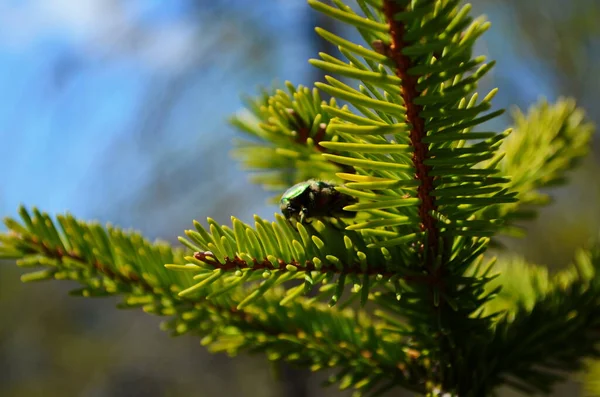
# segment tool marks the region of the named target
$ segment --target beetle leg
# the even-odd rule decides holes
[[[304,206],[300,212],[300,222],[303,224],[307,224],[312,223],[307,220],[307,208],[304,208]]]

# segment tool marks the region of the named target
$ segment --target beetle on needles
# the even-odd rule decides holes
[[[359,202],[356,198],[340,192],[335,189],[336,185],[326,182],[311,179],[297,184],[288,189],[282,196],[280,203],[280,208],[284,216],[289,220],[294,219],[302,223],[310,223],[308,220],[312,218],[331,217],[338,218],[355,218],[356,212],[343,210],[344,207]]]

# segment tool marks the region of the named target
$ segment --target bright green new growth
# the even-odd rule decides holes
[[[279,89],[272,93],[264,91],[259,99],[246,98],[248,110],[232,118],[232,124],[253,139],[251,140],[236,140],[234,155],[241,159],[243,165],[248,169],[264,171],[253,177],[252,181],[260,184],[267,189],[282,192],[295,183],[309,179],[326,179],[343,168],[327,161],[314,148],[330,134],[326,130],[330,117],[321,107],[325,105],[321,98],[318,90],[300,86],[296,88],[289,81],[286,85],[288,92]],[[273,200],[279,201],[279,194]],[[329,105],[336,106],[333,100]]]
[[[294,184],[311,178],[344,182],[337,190],[360,200],[344,209],[358,212],[355,219],[293,224],[277,213],[272,221],[256,217],[250,226],[233,217],[231,225],[220,225],[209,218],[205,226],[196,221],[181,240],[187,251],[147,242],[138,235],[58,216],[59,228],[48,215],[21,209],[22,223],[7,219],[9,233],[0,237],[0,254],[18,259],[19,266],[44,268],[23,276],[23,280],[74,279],[84,286],[74,294],[85,296],[123,295],[123,307],[141,307],[148,312],[171,317],[164,325],[174,334],[195,333],[214,352],[263,351],[270,360],[285,360],[316,370],[336,368],[332,383],[356,390],[357,395],[376,395],[398,386],[423,395],[483,396],[506,384],[530,393],[547,393],[561,377],[556,371],[578,371],[586,358],[598,358],[600,333],[600,249],[581,251],[572,267],[551,279],[543,269],[516,259],[486,257],[492,237],[517,231],[513,222],[534,216],[533,205],[543,205],[549,200],[538,190],[566,180],[566,173],[587,151],[592,129],[571,100],[536,104],[527,114],[515,113],[513,127],[499,133],[485,128],[485,122],[503,113],[490,105],[496,89],[480,96],[476,91],[478,82],[494,64],[472,54],[475,40],[489,28],[489,23],[469,16],[470,7],[453,0],[358,0],[359,11],[338,0],[331,6],[316,0],[307,1],[315,9],[356,28],[363,40],[360,45],[317,27],[317,33],[338,47],[340,54],[322,54],[310,64],[335,75],[311,89],[287,83],[287,90],[264,91],[260,99],[247,100],[248,112],[237,115],[232,122],[251,139],[238,142],[234,153],[246,168],[257,172],[253,181],[280,194]],[[320,91],[333,98],[323,102]]]

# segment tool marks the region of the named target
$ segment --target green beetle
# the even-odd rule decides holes
[[[308,223],[308,219],[321,217],[352,218],[356,216],[356,212],[348,211],[342,209],[346,206],[357,203],[357,199],[351,196],[337,191],[334,184],[316,180],[310,180],[296,184],[288,189],[282,196],[280,203],[280,208],[284,216],[289,220],[295,219],[303,223]]]

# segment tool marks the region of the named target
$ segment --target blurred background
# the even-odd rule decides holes
[[[173,242],[196,219],[203,220],[208,216],[227,223],[231,214],[249,222],[255,213],[269,218],[277,209],[265,203],[269,194],[250,184],[246,175],[228,153],[236,133],[225,119],[241,108],[240,94],[255,94],[258,87],[285,80],[308,85],[323,76],[306,62],[320,51],[333,51],[312,32],[315,24],[339,32],[342,28],[312,11],[303,0],[76,0],[0,0],[0,160],[0,216],[15,216],[18,204],[34,205],[52,214],[69,211],[82,218],[108,221],[125,228],[136,228],[152,239],[160,238]],[[0,396],[273,396],[339,396],[338,390],[320,390],[321,377],[284,368],[278,381],[264,357],[209,355],[194,337],[171,338],[157,329],[160,319],[137,312],[115,310],[115,301],[68,298],[66,292],[73,286],[56,282],[22,286],[14,263],[0,264]],[[473,14],[486,14],[494,25],[479,44],[477,52],[499,62],[480,90],[500,87],[495,106],[527,108],[542,95],[552,101],[562,95],[574,96],[594,122],[600,122],[600,3],[596,0],[477,0]],[[575,249],[597,234],[600,226],[598,140],[594,140],[594,152],[572,176],[573,184],[554,190],[555,203],[543,210],[540,219],[528,225],[529,237],[508,244],[531,261],[557,268],[568,263]],[[579,387],[573,382],[558,389],[556,395],[579,395]],[[503,130],[510,122],[509,116],[495,121],[494,128]]]

